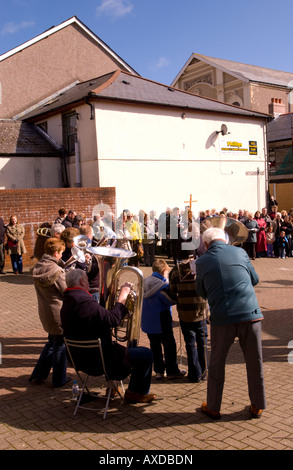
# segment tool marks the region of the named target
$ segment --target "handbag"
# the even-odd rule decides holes
[[[18,243],[19,242],[11,241],[13,240],[8,240],[7,245],[8,248],[16,247]]]
[[[144,254],[144,252],[143,247],[141,243],[139,243],[137,247],[137,255],[138,259],[139,259],[143,258]]]

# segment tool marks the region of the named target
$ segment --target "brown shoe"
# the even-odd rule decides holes
[[[201,412],[210,418],[214,420],[217,420],[221,418],[221,414],[218,412],[211,411],[207,406],[207,404],[208,403],[204,402],[201,407]]]
[[[152,401],[156,398],[156,395],[154,394],[148,393],[150,394],[142,394],[134,392],[128,389],[127,389],[124,396],[124,399],[126,403],[148,403]]]
[[[251,418],[254,419],[260,419],[262,414],[262,410],[257,408],[253,405],[251,403],[250,410]]]

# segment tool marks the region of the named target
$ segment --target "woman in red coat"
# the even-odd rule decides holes
[[[256,211],[255,214],[254,218],[258,224],[259,230],[257,233],[256,253],[256,257],[258,258],[262,256],[266,256],[267,248],[266,235],[265,231],[267,224],[263,218],[261,216],[260,211]]]

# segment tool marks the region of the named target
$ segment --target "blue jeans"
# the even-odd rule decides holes
[[[65,384],[67,376],[66,375],[67,362],[66,349],[62,335],[54,335],[48,334],[48,341],[45,345],[36,365],[31,375],[30,380],[34,379],[43,380],[47,379],[50,372],[51,368],[53,368],[53,372],[52,381],[54,387],[59,387]]]
[[[148,394],[150,387],[152,372],[152,361],[153,359],[152,352],[150,349],[143,347],[136,347],[127,349],[126,358],[127,362],[131,368],[131,372],[129,384],[129,389],[136,393],[144,394]]]
[[[206,326],[204,321],[192,322],[186,322],[180,321],[180,324],[185,343],[187,356],[188,366],[188,378],[192,381],[196,381],[200,379],[204,373],[207,367],[206,360],[205,348]]]
[[[23,268],[22,257],[21,255],[15,254],[11,254],[10,257],[11,257],[11,261],[13,272],[17,272],[22,273]]]
[[[171,312],[168,310],[161,312],[160,316],[162,333],[154,334],[149,333],[147,334],[150,341],[150,347],[153,353],[154,369],[155,373],[163,374],[166,369],[167,375],[172,375],[178,373],[179,370],[177,360],[177,347],[176,342],[174,336],[172,319]],[[163,353],[163,348],[164,350],[164,356]]]
[[[274,253],[273,248],[273,244],[267,244],[267,256],[269,257],[273,257]]]

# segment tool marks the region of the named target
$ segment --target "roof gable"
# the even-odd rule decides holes
[[[245,82],[255,82],[271,84],[271,85],[287,87],[293,89],[293,73],[280,71],[242,63],[228,60],[215,58],[195,53],[193,53],[173,81],[171,85],[174,85],[186,70],[187,68],[194,59],[204,62],[235,77]],[[288,84],[292,81],[291,85]]]
[[[74,24],[80,27],[84,32],[86,34],[103,49],[115,60],[123,66],[126,70],[130,72],[138,75],[136,71],[133,69],[123,60],[105,43],[85,25],[75,16],[74,16],[60,24],[49,29],[39,35],[15,48],[1,55],[0,56],[0,62],[30,46],[65,28],[70,25]]]

